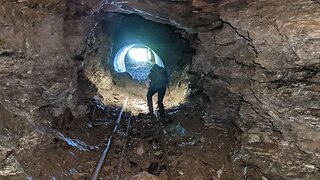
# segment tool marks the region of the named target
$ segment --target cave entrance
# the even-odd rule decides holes
[[[107,13],[101,23],[104,31],[110,33],[112,37],[112,51],[110,55],[110,60],[109,64],[113,67],[113,59],[116,57],[117,53],[123,50],[123,52],[131,46],[141,46],[150,48],[155,54],[157,64],[163,67],[164,66],[171,74],[175,72],[181,72],[187,65],[191,63],[192,56],[194,55],[194,50],[190,47],[190,43],[183,35],[184,30],[182,30],[170,25],[157,23],[146,19],[138,15],[113,13]]]
[[[147,79],[149,73],[154,63],[161,67],[165,68],[163,63],[160,57],[152,50],[148,47],[142,44],[133,44],[121,48],[117,53],[113,61],[113,66],[114,70],[118,73],[122,73],[126,72],[130,74],[132,78],[141,82]]]

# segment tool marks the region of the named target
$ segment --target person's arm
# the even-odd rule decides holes
[[[148,76],[145,81],[145,83],[148,89],[150,87],[151,77],[152,69],[153,69],[152,67]]]
[[[148,89],[150,86],[150,81],[151,81],[149,77],[145,80],[145,83]]]

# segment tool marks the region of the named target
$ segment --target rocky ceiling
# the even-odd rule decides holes
[[[54,116],[60,116],[68,106],[75,116],[83,117],[86,106],[78,104],[80,98],[76,95],[79,88],[77,82],[79,71],[84,71],[98,93],[110,91],[113,84],[110,72],[103,70],[101,59],[107,59],[112,49],[111,34],[101,32],[100,20],[108,13],[136,14],[155,22],[174,26],[184,38],[188,40],[195,53],[190,64],[186,69],[185,78],[190,91],[201,91],[206,100],[200,101],[206,104],[205,122],[216,118],[233,123],[242,132],[239,138],[239,146],[234,151],[233,160],[240,160],[257,169],[270,179],[317,179],[320,174],[320,45],[320,1],[306,0],[135,0],[126,1],[99,0],[56,0],[52,1],[26,0],[1,0],[0,23],[0,70],[1,136],[7,138],[8,130],[17,135],[9,141],[5,138],[0,139],[0,159],[5,170],[0,170],[0,175],[13,175],[21,170],[16,168],[14,159],[6,158],[11,149],[15,149],[17,153],[27,153],[35,144],[45,142],[43,132],[33,130],[43,122],[50,122],[52,117],[44,116],[42,110]],[[192,98],[204,98],[198,96]]]

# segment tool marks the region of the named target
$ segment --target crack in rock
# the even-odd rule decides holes
[[[248,42],[248,44],[252,49],[255,54],[255,57],[258,57],[259,53],[257,49],[253,44],[252,42],[252,38],[250,36],[249,32],[245,32],[248,34],[246,35],[244,35],[239,32],[239,30],[230,23],[220,18],[219,20],[223,23],[228,25],[235,31],[237,35],[244,39],[244,40]],[[262,66],[262,65],[258,63],[253,60],[252,61],[253,63],[259,67],[263,69],[268,69]],[[221,45],[219,44],[215,43],[218,45]]]
[[[250,106],[255,113],[261,117],[261,118],[266,119],[268,120],[272,127],[272,130],[275,132],[279,133],[281,135],[283,134],[279,128],[275,125],[273,121],[271,121],[270,117],[268,118],[269,117],[265,117],[258,112],[257,109],[255,109],[253,104],[250,102],[246,100],[242,97],[242,102],[244,102],[250,105]]]
[[[259,53],[256,48],[252,43],[252,39],[247,31],[247,37],[239,32],[239,30],[230,23],[226,21],[224,21],[224,20],[220,18],[220,22],[221,21],[225,24],[229,25],[232,29],[234,29],[237,35],[241,37],[248,42],[248,45],[252,47],[256,55],[260,54]]]

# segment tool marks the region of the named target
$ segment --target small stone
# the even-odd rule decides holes
[[[141,144],[137,149],[136,153],[139,155],[145,154],[143,153],[145,152],[143,147]]]
[[[166,173],[164,172],[160,172],[160,175],[158,176],[159,180],[168,180],[168,177]]]
[[[222,174],[223,173],[221,169],[217,171],[217,175],[220,180]]]
[[[158,156],[162,154],[162,151],[158,151],[154,153],[157,157]]]
[[[307,164],[303,166],[305,166],[305,167],[313,170],[316,169],[315,165],[309,165]]]
[[[248,138],[249,140],[248,141],[251,145],[251,143],[255,143],[260,142],[260,137],[258,135],[254,134],[248,134]]]
[[[13,154],[11,153],[15,150],[1,146],[0,147],[0,161],[2,161],[6,159],[10,154]]]
[[[184,172],[182,170],[178,170],[179,175],[184,175]]]
[[[159,180],[159,178],[153,175],[148,173],[149,172],[140,172],[140,173],[132,177],[130,180]]]

